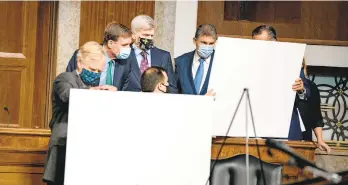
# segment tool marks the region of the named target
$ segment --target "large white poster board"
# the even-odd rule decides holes
[[[209,174],[210,166],[212,123],[212,97],[144,93],[124,92],[115,92],[80,90],[74,89],[70,93],[69,117],[65,185],[75,185],[79,184],[88,185],[164,185],[200,185],[204,184]]]
[[[213,88],[216,93],[216,100],[214,103],[213,124],[213,135],[224,136],[237,105],[238,101],[242,94],[244,88],[248,88],[250,92],[251,103],[256,127],[256,131],[257,137],[272,137],[287,138],[290,124],[291,116],[295,98],[295,92],[292,91],[292,85],[299,75],[306,45],[302,44],[264,41],[219,37],[217,43],[215,56],[209,84],[209,89]],[[254,137],[250,115],[246,118],[246,103],[243,101],[228,135],[233,136],[246,137],[246,119],[248,120],[248,135]]]

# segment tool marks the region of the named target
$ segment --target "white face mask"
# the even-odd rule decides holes
[[[120,52],[117,56],[116,58],[119,59],[127,59],[129,57],[131,50],[131,48],[129,47],[122,47],[121,49],[120,47]]]
[[[206,45],[200,44],[198,50],[198,55],[202,58],[206,59],[207,58],[212,54],[214,50],[214,46],[212,45]]]

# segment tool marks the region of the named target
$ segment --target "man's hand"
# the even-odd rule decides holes
[[[301,78],[297,78],[299,79],[296,79],[294,84],[292,86],[292,90],[295,91],[299,91],[303,92],[304,90],[304,86],[303,82]]]
[[[209,89],[205,95],[206,96],[214,96],[217,94],[212,90],[214,89],[210,89],[210,91]]]
[[[325,151],[327,151],[327,153],[330,153],[331,149],[330,148],[325,142],[326,141],[321,140],[317,142],[317,146],[320,150]]]
[[[103,86],[99,86],[100,90],[102,90],[113,91],[113,92],[117,91],[117,87],[109,85],[101,85]]]
[[[92,87],[89,89],[93,90],[102,90],[113,91],[113,92],[117,91],[117,88],[113,86],[109,85],[103,85],[102,86]]]

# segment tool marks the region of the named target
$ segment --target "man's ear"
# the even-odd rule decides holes
[[[107,45],[109,49],[112,47],[112,43],[113,41],[112,40],[108,40]]]
[[[134,43],[136,40],[137,35],[136,34],[135,32],[132,32],[132,39]]]
[[[196,38],[193,38],[193,42],[196,46],[197,41]]]
[[[81,58],[78,57],[77,60],[77,68],[80,69],[82,68],[82,65]]]

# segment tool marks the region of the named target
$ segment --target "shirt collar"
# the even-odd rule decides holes
[[[201,58],[195,50],[194,61],[195,63],[199,63],[199,61],[197,61]],[[204,59],[204,63],[205,61],[208,65],[210,63],[211,57],[210,55],[208,58]]]
[[[142,50],[139,48],[134,44],[132,44],[132,49],[133,47],[136,56],[140,55],[143,50]],[[146,55],[150,55],[150,50],[149,50],[144,51],[148,54]]]
[[[111,61],[114,63],[114,60],[109,57],[106,50],[105,49],[103,45],[102,47],[105,54],[105,60],[106,66],[110,60]]]

